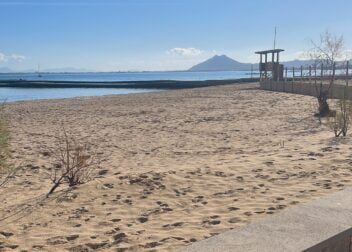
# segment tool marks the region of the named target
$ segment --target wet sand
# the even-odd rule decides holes
[[[315,101],[313,97],[257,90],[257,84],[248,84],[140,94],[12,103],[5,110],[11,121],[12,137],[11,141],[12,157],[11,161],[22,169],[11,183],[2,190],[0,213],[0,245],[4,250],[51,251],[155,251],[169,251],[206,238],[296,205],[344,188],[352,184],[351,174],[352,146],[350,137],[336,139],[325,124],[320,124],[314,116]],[[60,123],[64,123],[67,130],[89,143],[102,162],[97,179],[72,190],[62,187],[48,199],[44,198],[51,186],[47,171],[54,161],[48,150],[53,147]]]

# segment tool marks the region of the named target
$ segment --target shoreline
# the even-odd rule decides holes
[[[167,80],[145,81],[134,81],[112,82],[98,82],[76,81],[34,81],[18,80],[0,81],[0,87],[9,87],[14,88],[18,87],[23,88],[121,88],[144,89],[181,89],[196,88],[214,86],[235,84],[244,83],[256,82],[260,79],[256,78],[240,78],[242,79],[216,80],[194,81],[179,81]]]

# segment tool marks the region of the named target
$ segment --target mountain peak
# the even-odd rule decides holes
[[[192,67],[189,71],[227,71],[250,70],[251,68],[251,64],[241,63],[225,55],[216,55],[211,58],[203,62]]]
[[[231,58],[225,55],[215,55],[211,58],[220,58],[227,59],[231,59]]]

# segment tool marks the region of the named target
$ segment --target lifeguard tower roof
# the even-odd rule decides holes
[[[259,51],[255,52],[255,54],[264,54],[275,53],[279,53],[285,51],[282,49],[273,49],[269,50]]]

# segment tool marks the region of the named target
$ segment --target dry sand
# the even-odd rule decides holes
[[[336,139],[326,126],[313,117],[315,100],[311,97],[298,95],[263,91],[255,89],[256,85],[236,85],[154,93],[58,100],[19,102],[9,105],[6,112],[10,115],[12,136],[12,162],[24,168],[5,189],[1,196],[0,217],[0,246],[10,251],[91,251],[99,249],[109,251],[150,251],[155,250],[168,251],[240,226],[257,218],[262,218],[291,206],[314,199],[352,184],[351,151],[352,145],[349,137]],[[64,187],[46,201],[43,196],[52,186],[45,175],[53,160],[47,152],[54,144],[54,138],[62,121],[69,131],[91,143],[102,161],[101,174],[97,179],[68,192]]]

